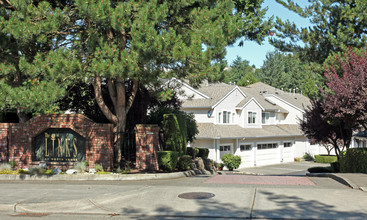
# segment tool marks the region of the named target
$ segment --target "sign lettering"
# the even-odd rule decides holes
[[[58,129],[48,129],[44,132],[36,136],[33,141],[34,157],[34,161],[44,161],[65,162],[69,162],[80,161],[85,160],[85,138],[84,138],[73,130],[66,128],[62,128]]]

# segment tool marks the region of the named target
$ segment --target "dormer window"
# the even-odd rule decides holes
[[[268,112],[263,112],[262,115],[262,124],[270,124],[270,113]]]
[[[249,111],[248,114],[248,124],[256,124],[256,120],[257,112],[253,112]]]

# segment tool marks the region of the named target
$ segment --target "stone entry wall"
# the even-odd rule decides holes
[[[39,115],[24,123],[0,123],[0,161],[4,160],[15,161],[18,168],[20,168],[31,165],[36,165],[40,163],[40,161],[33,161],[34,155],[34,150],[32,145],[35,137],[50,128],[69,128],[85,138],[85,147],[86,153],[85,157],[91,168],[96,163],[102,164],[105,170],[110,170],[112,166],[113,154],[113,124],[97,124],[84,116],[79,114],[62,115],[54,114],[50,114],[48,115]],[[75,162],[56,162],[48,161],[47,163],[51,168],[56,167],[66,169],[72,167]]]

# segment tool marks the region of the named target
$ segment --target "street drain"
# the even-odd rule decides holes
[[[178,195],[179,198],[186,199],[206,199],[211,198],[215,196],[216,195],[212,193],[202,192],[188,192],[190,193],[185,193]]]

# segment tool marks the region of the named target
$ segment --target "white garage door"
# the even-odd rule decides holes
[[[256,159],[256,166],[261,166],[265,165],[276,164],[280,162],[279,148],[279,144],[277,143],[260,143],[262,144],[257,144]]]

